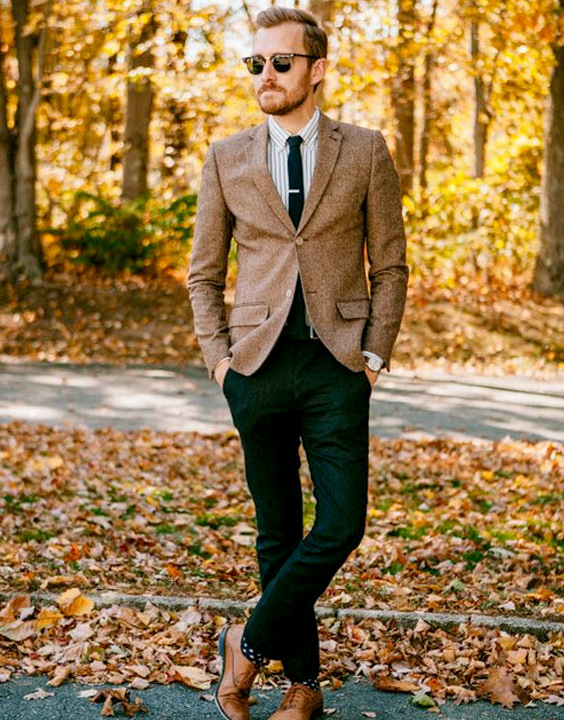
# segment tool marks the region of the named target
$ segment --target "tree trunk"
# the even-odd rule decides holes
[[[33,34],[22,34],[28,18],[29,9],[28,0],[12,0],[12,12],[15,23],[15,38],[18,61],[19,81],[19,95],[16,115],[17,143],[15,158],[15,208],[17,243],[17,263],[25,275],[35,280],[42,276],[43,261],[42,252],[36,225],[36,196],[35,191],[36,169],[35,151],[36,133],[36,111],[39,104],[44,62],[46,39],[46,23],[50,8],[50,3],[46,5],[45,24],[39,36],[37,59],[37,83],[34,79],[33,72],[34,51],[37,41],[37,36]]]
[[[17,252],[16,237],[16,225],[14,211],[14,154],[13,139],[9,130],[7,115],[7,98],[4,74],[3,54],[0,48],[0,258],[5,261],[5,267],[10,273],[15,265]]]
[[[556,63],[552,74],[546,119],[545,140],[540,212],[540,248],[535,267],[533,284],[534,288],[545,295],[564,296],[564,45],[554,48]],[[560,6],[564,11],[564,0],[560,0]]]
[[[398,0],[398,35],[397,58],[397,72],[394,82],[393,100],[396,123],[395,150],[395,161],[399,176],[402,195],[411,195],[413,186],[414,162],[414,109],[415,105],[414,52],[413,40],[416,24],[416,0]]]
[[[423,123],[420,140],[419,161],[420,168],[419,173],[419,184],[421,192],[421,201],[424,212],[427,204],[427,189],[428,185],[427,178],[428,156],[433,119],[432,82],[432,78],[435,58],[435,54],[432,37],[435,23],[438,0],[434,0],[430,17],[426,32],[427,49],[424,62],[423,93]]]
[[[335,4],[334,0],[309,0],[309,11],[313,14],[324,29],[329,33],[329,29],[328,27],[332,21],[334,16]],[[316,101],[317,105],[323,108],[325,100],[324,94],[325,86],[325,81],[323,81],[317,89],[316,92]]]
[[[485,159],[488,129],[491,117],[488,109],[484,87],[484,83],[479,65],[479,57],[480,53],[479,40],[479,22],[475,19],[471,19],[471,50],[472,66],[475,72],[474,79],[475,102],[474,107],[474,159],[473,178],[479,178],[483,177],[485,169]]]
[[[324,27],[331,23],[334,15],[335,4],[335,0],[309,0],[309,12],[314,15],[320,24]]]
[[[128,82],[125,130],[125,138],[122,197],[126,200],[133,200],[145,194],[147,190],[147,178],[149,155],[149,130],[154,94],[150,77],[142,72],[136,74],[136,70],[151,70],[155,64],[150,44],[155,32],[155,21],[153,16],[142,28],[139,41],[130,45],[129,66],[130,78]]]
[[[121,98],[111,93],[102,102],[102,106],[104,110],[105,121],[110,135],[110,141],[111,153],[109,159],[109,168],[112,173],[119,173],[119,168],[123,162],[123,112]],[[108,59],[108,76],[112,76],[116,71],[116,67],[118,58],[117,54],[112,54]]]

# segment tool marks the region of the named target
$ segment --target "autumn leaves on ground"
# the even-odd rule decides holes
[[[188,433],[93,431],[11,423],[0,426],[0,563],[0,591],[15,596],[0,612],[0,682],[17,672],[48,672],[54,686],[70,678],[85,682],[108,682],[142,689],[152,682],[180,681],[205,692],[218,675],[217,634],[227,618],[194,609],[175,614],[147,605],[143,611],[117,606],[96,610],[88,595],[111,589],[127,593],[254,599],[259,592],[255,554],[253,509],[244,482],[241,451],[236,433],[207,437]],[[564,453],[559,443],[515,441],[385,440],[371,439],[370,502],[366,537],[321,600],[334,607],[467,612],[560,620],[564,612]],[[357,622],[330,617],[322,623],[323,678],[328,689],[351,673],[372,678],[379,688],[412,691],[416,704],[432,707],[446,698],[464,701],[485,697],[510,707],[536,699],[563,704],[564,637],[507,636],[504,632],[463,625],[447,632],[421,623],[411,630],[370,620]],[[1,286],[2,360],[182,364],[200,362],[185,288],[171,281],[52,279],[39,291],[32,286]],[[396,368],[464,367],[491,373],[518,372],[551,375],[563,368],[562,304],[514,291],[448,295],[415,287],[396,355]],[[306,523],[312,522],[314,506],[306,462],[302,466]],[[41,589],[58,592],[56,603],[30,601],[29,592]],[[265,687],[274,683],[280,668],[273,662],[260,678]],[[122,710],[132,715],[143,709],[122,694]],[[118,697],[97,696],[108,713]]]
[[[81,274],[68,273],[48,276],[43,285],[0,283],[0,361],[15,359],[79,363],[97,362],[113,364],[146,363],[181,365],[200,361],[198,346],[193,332],[192,313],[184,280],[163,277],[153,281],[136,276],[116,278],[102,277],[88,271]],[[403,326],[394,350],[394,366],[409,369],[466,369],[485,374],[519,373],[538,376],[550,376],[564,368],[563,302],[534,294],[523,280],[509,288],[478,280],[466,281],[452,290],[427,281],[411,281]]]

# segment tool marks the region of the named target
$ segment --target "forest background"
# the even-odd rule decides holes
[[[420,358],[466,362],[501,360],[505,371],[524,369],[530,360],[537,369],[557,369],[562,360],[561,303],[545,299],[564,295],[564,46],[564,0],[344,0],[314,0],[292,3],[315,13],[330,33],[330,73],[317,98],[323,109],[337,119],[382,129],[392,152],[401,180],[411,268],[411,303],[424,327],[403,335],[397,350],[407,363]],[[71,337],[82,334],[68,306],[68,284],[73,285],[74,304],[108,273],[121,278],[159,279],[161,289],[173,278],[179,291],[185,279],[202,162],[209,143],[262,120],[241,56],[250,50],[254,14],[271,3],[161,0],[94,1],[0,0],[0,252],[3,262],[2,303],[9,316],[3,354],[79,360],[86,344],[77,339],[76,352],[46,348],[61,331],[49,318],[49,306],[57,306]],[[186,326],[183,346],[174,339],[168,359],[191,361],[197,351]],[[43,357],[23,348],[33,334],[42,334]],[[475,353],[478,335],[488,336],[488,351]],[[82,294],[78,289],[86,267],[94,271]],[[51,281],[38,291],[39,279]]]

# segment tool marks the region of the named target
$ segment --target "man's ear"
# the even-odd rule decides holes
[[[325,58],[321,58],[316,60],[312,66],[311,71],[311,84],[316,85],[321,82],[324,78],[327,70],[328,60]]]

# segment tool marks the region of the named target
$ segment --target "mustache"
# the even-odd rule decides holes
[[[262,84],[258,89],[258,95],[260,95],[266,91],[273,90],[281,90],[278,86],[270,84]]]

